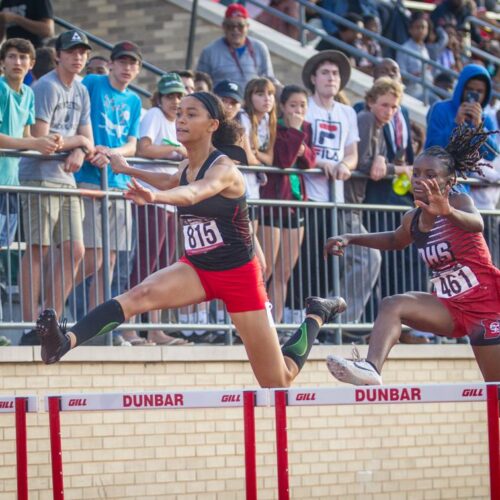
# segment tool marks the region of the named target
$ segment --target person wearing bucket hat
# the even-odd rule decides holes
[[[356,114],[352,107],[335,101],[335,97],[348,83],[351,71],[350,63],[344,54],[335,50],[327,50],[316,54],[306,61],[302,73],[303,84],[312,94],[308,100],[308,109],[305,118],[312,126],[312,143],[316,156],[316,166],[323,170],[323,175],[303,173],[306,194],[309,200],[322,203],[337,202],[344,202],[344,181],[350,177],[358,162],[357,145],[359,138]],[[333,261],[331,257],[327,260],[322,259],[322,245],[328,236],[324,228],[331,227],[333,213],[329,210],[318,210],[317,231],[307,230],[302,246],[302,276],[298,278],[311,287],[307,289],[316,295],[325,296],[330,292],[327,277],[332,275]],[[341,276],[341,281],[352,278],[353,259],[346,259],[345,271]],[[317,265],[320,272],[311,272],[310,255],[318,255]],[[355,306],[359,300],[352,296],[350,303]]]
[[[212,78],[214,85],[223,80],[235,81],[243,89],[250,80],[259,77],[274,77],[274,72],[268,48],[263,42],[248,36],[249,26],[249,15],[245,7],[240,4],[233,4],[227,7],[222,25],[224,32],[224,36],[217,39],[201,51],[196,70],[208,73]]]

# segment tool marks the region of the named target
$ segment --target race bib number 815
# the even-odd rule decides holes
[[[464,293],[478,285],[479,283],[475,275],[468,266],[462,266],[464,267],[457,268],[441,274],[431,280],[435,288],[437,296],[441,298],[451,298]]]
[[[206,218],[183,217],[183,229],[185,250],[186,254],[191,255],[208,252],[220,246],[224,245],[223,239],[215,220]]]

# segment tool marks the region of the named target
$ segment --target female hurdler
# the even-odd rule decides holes
[[[329,238],[325,246],[325,254],[342,255],[346,246],[351,244],[384,250],[400,250],[415,242],[420,255],[432,273],[433,293],[412,292],[388,297],[383,300],[370,337],[367,359],[348,360],[334,355],[327,356],[327,365],[331,373],[340,381],[357,385],[382,385],[380,372],[392,346],[398,342],[402,325],[448,337],[468,336],[477,362],[485,381],[500,381],[500,271],[492,264],[491,256],[482,233],[484,225],[481,216],[468,195],[453,189],[458,174],[463,175],[473,172],[481,172],[481,148],[489,133],[462,125],[456,128],[446,148],[435,146],[424,151],[415,161],[411,181],[416,207],[405,214],[401,226],[394,231],[368,234],[349,234]]]
[[[234,125],[226,120],[222,105],[218,98],[208,93],[198,92],[182,99],[176,122],[177,138],[188,150],[188,158],[180,165],[178,173],[172,175],[135,169],[128,166],[122,157],[116,156],[111,158],[112,169],[139,177],[162,191],[152,192],[132,179],[125,197],[141,205],[148,203],[163,203],[177,206],[184,236],[185,254],[177,263],[156,272],[132,289],[98,306],[66,332],[58,323],[54,310],[44,310],[37,321],[37,330],[41,343],[42,360],[47,364],[57,362],[66,352],[96,336],[111,331],[129,318],[147,311],[181,307],[214,299],[223,300],[244,343],[255,376],[262,387],[287,387],[298,374],[306,360],[320,327],[346,308],[345,301],[339,297],[331,300],[314,297],[306,298],[306,318],[300,328],[281,349],[269,310],[269,305],[260,267],[254,255],[243,176],[231,160],[213,145],[228,145],[235,136]]]

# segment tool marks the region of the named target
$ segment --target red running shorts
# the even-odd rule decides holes
[[[228,270],[214,271],[201,269],[195,266],[183,255],[178,261],[191,266],[196,272],[205,291],[207,301],[219,299],[224,302],[229,313],[234,313],[261,310],[266,309],[266,303],[269,302],[263,279],[261,267],[256,257],[242,266]]]

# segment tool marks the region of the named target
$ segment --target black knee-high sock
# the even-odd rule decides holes
[[[77,345],[80,345],[96,336],[105,334],[111,331],[125,321],[123,310],[119,302],[114,299],[111,299],[100,305],[91,311],[73,326],[70,331],[75,334],[77,341]]]
[[[292,359],[297,365],[300,371],[307,359],[311,349],[320,329],[319,325],[315,319],[306,317],[306,318],[299,328],[285,344],[282,348],[283,355]]]

